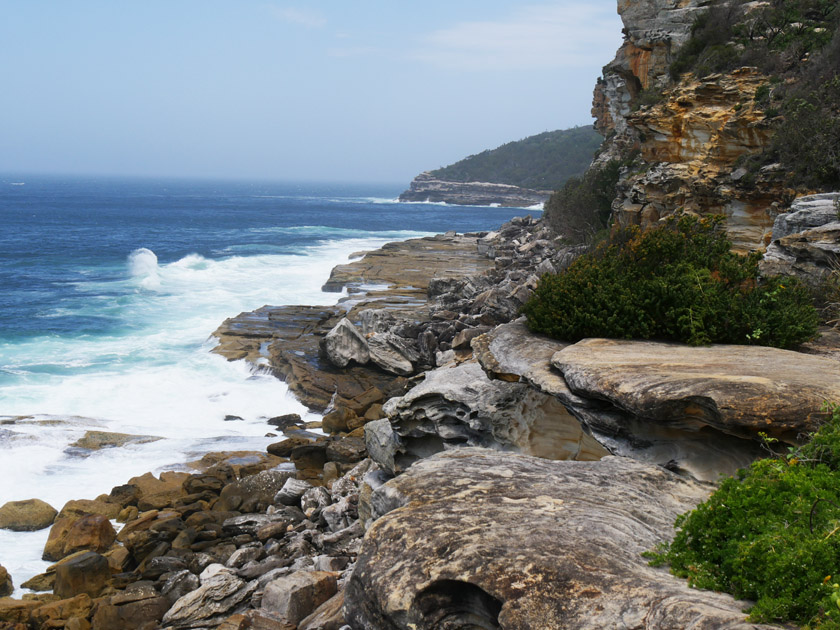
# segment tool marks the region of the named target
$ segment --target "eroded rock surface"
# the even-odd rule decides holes
[[[707,425],[733,435],[751,436],[760,431],[791,442],[801,433],[815,430],[824,415],[820,410],[825,401],[840,403],[840,363],[830,358],[765,347],[716,345],[709,347],[690,347],[679,344],[598,339],[588,339],[567,347],[553,356],[552,363],[562,374],[570,389],[577,395],[609,401],[617,408],[638,417],[654,420],[668,426],[685,427]]]
[[[559,462],[481,449],[461,449],[418,462],[407,472],[374,491],[371,500],[375,514],[380,515],[366,535],[357,563],[344,593],[348,622],[358,630],[425,629],[462,626],[472,614],[473,627],[511,629],[577,628],[581,629],[640,628],[651,630],[679,628],[753,630],[768,627],[744,622],[745,604],[725,595],[692,589],[663,569],[652,569],[640,554],[672,536],[674,518],[708,496],[709,487],[628,459],[609,457],[597,462]]]

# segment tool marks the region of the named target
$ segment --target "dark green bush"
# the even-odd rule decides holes
[[[695,587],[728,592],[757,603],[750,611],[750,620],[764,622],[794,622],[825,630],[840,628],[840,609],[838,605],[840,556],[840,406],[828,407],[828,420],[806,444],[785,456],[759,460],[733,478],[727,478],[705,503],[678,518],[675,524],[678,530],[673,542],[650,554],[654,564],[670,564],[673,573],[688,580]]]
[[[618,232],[611,242],[579,258],[563,274],[543,276],[533,295],[523,308],[530,329],[569,341],[590,337],[629,338],[674,340],[696,345],[712,343],[733,343],[792,347],[816,335],[818,319],[806,289],[793,280],[773,278],[762,284],[757,283],[759,255],[740,256],[731,252],[731,246],[722,229],[722,217],[700,219],[687,215],[678,215],[668,220],[664,226],[643,233],[634,228]]]
[[[590,242],[594,236],[608,226],[612,202],[616,195],[616,188],[622,163],[617,160],[611,160],[599,168],[593,166],[581,177],[570,178],[561,189],[553,193],[544,206],[544,216],[553,229],[568,240],[577,243]]]

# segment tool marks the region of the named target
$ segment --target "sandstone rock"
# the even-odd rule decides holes
[[[320,605],[333,596],[337,590],[336,577],[334,573],[311,571],[299,571],[273,581],[266,585],[262,601],[262,609],[271,612],[290,624],[296,624],[309,615]]]
[[[170,506],[172,502],[186,494],[182,487],[185,480],[189,477],[188,473],[167,471],[160,474],[159,479],[150,473],[130,479],[128,483],[138,488],[139,495],[137,506],[141,512],[154,509],[160,509]]]
[[[246,612],[234,615],[225,620],[222,624],[218,626],[218,630],[296,630],[295,626],[279,621],[257,610],[248,610]]]
[[[379,421],[365,425],[368,454],[381,466],[392,472],[399,472],[416,460],[454,446],[485,446],[518,451],[554,459],[596,459],[607,453],[582,428],[579,422],[555,399],[524,384],[489,380],[477,363],[466,363],[452,368],[440,368],[426,373],[425,380],[402,397],[389,400],[383,408],[399,440],[388,434],[386,426]]]
[[[14,592],[14,588],[12,578],[4,567],[0,564],[0,598],[10,596]]]
[[[344,602],[344,596],[343,591],[338,593],[317,607],[310,615],[301,620],[298,626],[298,630],[341,630],[345,625],[345,619],[343,610]]]
[[[66,597],[58,601],[47,603],[32,611],[31,624],[35,627],[42,628],[67,627],[65,622],[73,618],[86,620],[90,615],[92,600],[88,594],[80,594],[70,597]]]
[[[31,499],[19,501],[11,501],[4,504],[0,509],[0,529],[8,529],[14,531],[35,531],[48,527],[54,522],[57,512],[54,508],[45,502],[38,499]]]
[[[166,597],[160,596],[150,583],[138,582],[130,585],[122,592],[98,602],[96,606],[92,620],[94,630],[143,630],[160,627],[160,621],[170,606],[170,602]]]
[[[106,558],[96,552],[86,552],[68,561],[57,565],[55,571],[55,582],[54,591],[57,596],[64,598],[71,598],[83,593],[93,597],[97,597],[111,578],[110,567]]]
[[[759,431],[794,443],[798,434],[815,430],[824,416],[820,409],[825,401],[840,402],[840,362],[823,357],[758,346],[734,346],[688,347],[680,344],[593,339],[588,339],[563,349],[552,357],[552,363],[563,375],[571,390],[579,395],[609,401],[616,407],[633,415],[677,427],[710,426],[732,435],[752,437]]]
[[[254,511],[264,510],[268,505],[272,504],[275,495],[283,486],[288,479],[294,477],[294,470],[288,467],[278,468],[261,472],[225,486],[221,491],[219,502],[223,505],[234,497],[238,497],[240,501],[236,508],[231,507],[228,509],[238,509],[244,500],[250,503]]]
[[[347,318],[343,318],[336,325],[324,338],[322,342],[322,348],[331,363],[338,367],[346,367],[352,360],[362,366],[370,360],[370,355],[366,339]]]
[[[62,508],[57,517],[58,518],[77,518],[91,514],[96,514],[104,516],[110,520],[117,518],[122,508],[119,503],[100,500],[69,500]]]
[[[12,624],[18,623],[27,625],[31,612],[42,605],[42,602],[35,600],[20,600],[9,597],[0,598],[0,622],[4,622]]]
[[[708,496],[708,488],[655,467],[612,456],[597,462],[556,462],[514,454],[475,449],[460,449],[418,462],[410,470],[375,491],[373,502],[381,516],[367,532],[354,570],[345,588],[345,609],[348,623],[359,630],[455,627],[511,628],[645,628],[649,630],[696,627],[747,630],[770,627],[745,623],[744,604],[722,594],[698,591],[660,569],[651,568],[639,554],[672,537],[674,518]]]
[[[200,587],[178,599],[163,617],[162,623],[173,628],[196,628],[217,626],[226,617],[246,608],[250,597],[256,587],[256,583],[246,583],[231,573],[219,572],[203,581]]]
[[[163,438],[147,435],[136,435],[112,432],[94,431],[86,431],[83,437],[69,445],[73,447],[92,451],[107,448],[120,447],[130,443],[141,444],[156,441]]]
[[[352,421],[357,418],[357,414],[351,409],[342,406],[329,412],[323,417],[322,426],[325,433],[333,434],[350,431],[349,426]]]
[[[100,553],[107,551],[116,539],[116,533],[113,527],[106,517],[99,515],[88,515],[78,518],[63,518],[56,521],[51,530],[43,554],[43,559],[54,561],[58,560],[77,551],[93,551]]]
[[[416,350],[409,345],[406,341],[392,333],[375,333],[367,340],[370,360],[386,372],[402,376],[408,376],[414,373],[414,365],[420,358]]]

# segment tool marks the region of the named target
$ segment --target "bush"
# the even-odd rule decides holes
[[[739,598],[754,600],[756,604],[750,611],[750,620],[758,622],[794,622],[828,630],[840,628],[838,573],[840,569],[840,406],[828,407],[829,419],[806,444],[783,457],[759,460],[733,478],[726,479],[705,503],[678,518],[674,526],[679,529],[673,542],[650,554],[653,564],[669,563],[674,574],[686,578],[694,587],[729,592]]]
[[[817,334],[818,317],[805,288],[792,279],[772,278],[761,284],[757,283],[759,255],[740,256],[731,252],[731,246],[722,229],[722,217],[698,218],[687,215],[677,215],[667,220],[664,226],[642,233],[636,228],[619,231],[611,242],[579,258],[562,275],[545,274],[523,310],[531,330],[569,341],[590,337],[629,338],[675,340],[691,344],[728,343],[767,345],[785,348],[797,345]]]
[[[546,220],[553,229],[568,240],[577,243],[589,242],[598,233],[608,226],[612,202],[616,195],[616,188],[622,163],[617,160],[611,160],[599,168],[593,166],[581,177],[571,177],[561,189],[553,193],[544,208]]]

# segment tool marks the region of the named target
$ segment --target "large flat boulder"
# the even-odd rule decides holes
[[[701,480],[716,481],[721,474],[733,474],[738,469],[746,466],[763,452],[755,441],[725,434],[714,428],[698,424],[680,425],[672,422],[665,424],[646,417],[639,417],[617,407],[601,397],[581,395],[572,391],[561,373],[551,363],[552,357],[571,344],[530,332],[522,319],[499,326],[472,342],[477,360],[491,377],[509,381],[520,380],[558,401],[560,405],[577,419],[600,445],[611,453],[684,471]]]
[[[35,531],[51,526],[57,516],[57,510],[47,503],[38,499],[29,499],[18,501],[11,501],[4,504],[0,509],[0,529],[8,529],[14,531]]]
[[[598,462],[559,462],[483,449],[460,449],[417,462],[410,470],[374,491],[370,501],[377,519],[366,534],[354,571],[345,590],[346,621],[357,630],[388,630],[472,627],[518,630],[553,628],[600,629],[609,628],[754,630],[769,627],[745,623],[743,609],[748,605],[723,594],[694,590],[662,569],[651,568],[641,553],[672,537],[674,518],[708,496],[709,487],[674,475],[664,469],[610,456]]]
[[[561,350],[552,357],[552,364],[563,376],[570,389],[577,395],[608,401],[617,408],[639,418],[648,419],[669,427],[697,427],[710,426],[732,435],[754,437],[759,431],[792,442],[802,433],[815,430],[824,416],[821,407],[825,401],[840,403],[840,362],[827,357],[757,346],[716,345],[708,347],[693,347],[672,343],[593,339],[587,339]]]

